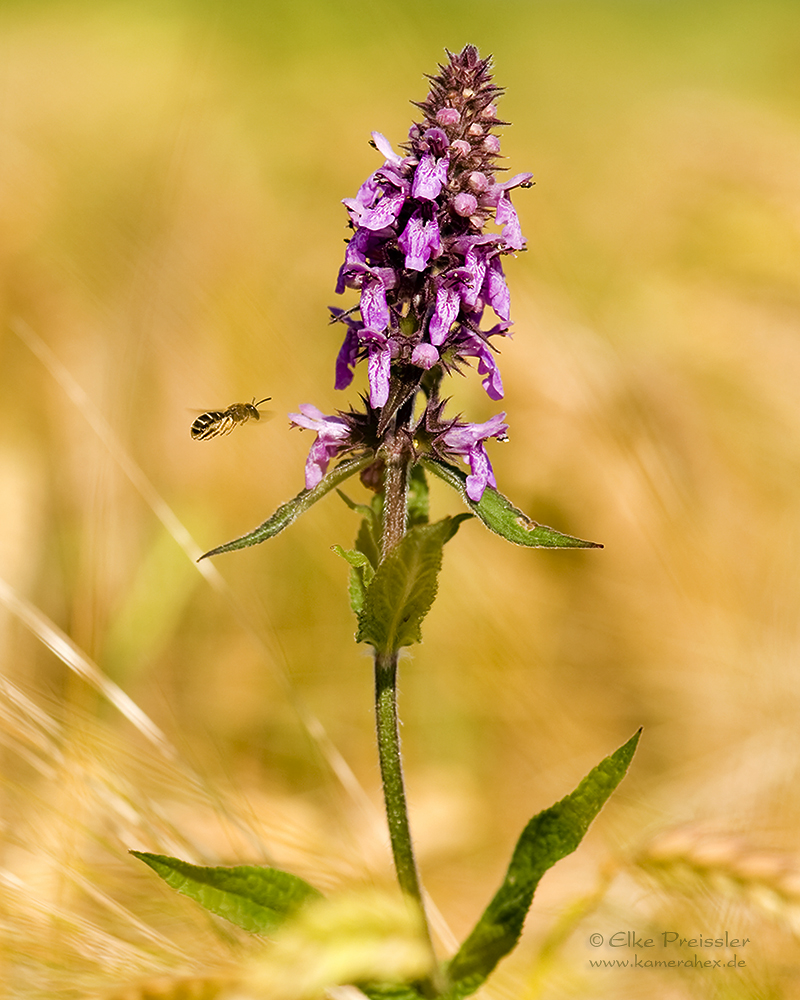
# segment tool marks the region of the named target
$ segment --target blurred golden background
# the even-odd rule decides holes
[[[172,970],[190,974],[227,959],[230,940],[192,904],[161,889],[124,850],[158,850],[203,863],[275,862],[327,889],[391,882],[373,737],[371,659],[354,641],[344,565],[329,546],[351,544],[358,522],[331,496],[275,540],[198,568],[191,556],[249,530],[300,489],[310,434],[288,430],[285,414],[310,401],[329,414],[357,397],[332,390],[341,332],[326,325],[346,233],[342,204],[380,162],[367,140],[374,129],[401,143],[443,51],[471,42],[494,56],[510,171],[533,170],[536,186],[514,197],[529,249],[506,265],[516,334],[501,356],[511,443],[489,446],[500,489],[540,522],[605,544],[601,552],[515,550],[471,520],[447,548],[438,599],[400,674],[406,775],[423,879],[439,911],[443,954],[467,933],[496,888],[521,828],[643,724],[646,730],[630,773],[577,852],[544,877],[520,947],[482,994],[488,997],[791,997],[800,995],[800,733],[800,634],[800,10],[793,1],[569,0],[503,4],[406,2],[3,3],[0,7],[0,207],[3,326],[0,330],[0,658],[2,670],[1,975],[10,996],[84,997]],[[589,959],[631,957],[588,946],[589,933],[648,929],[751,937],[741,971],[592,970]],[[273,418],[206,443],[188,437],[196,411],[270,395]],[[64,660],[97,665],[166,735],[136,728]],[[497,413],[474,371],[453,383],[454,408],[479,421]],[[458,498],[432,483],[434,517],[458,511]],[[75,643],[54,656],[52,625]]]

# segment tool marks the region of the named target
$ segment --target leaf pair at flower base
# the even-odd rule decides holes
[[[460,1000],[474,993],[518,942],[536,887],[547,870],[576,849],[591,823],[627,771],[639,738],[639,732],[591,771],[571,794],[534,817],[526,826],[517,843],[501,886],[455,956],[443,965],[444,992],[440,993],[441,1000]],[[303,879],[278,869],[256,866],[202,868],[173,858],[142,852],[131,852],[150,867],[172,887],[248,931],[269,935],[299,919],[307,906],[319,904],[323,896]],[[412,982],[358,981],[367,966],[361,955],[348,966],[347,961],[329,962],[327,967],[339,970],[326,985],[355,984],[372,1000],[421,1000],[422,995]],[[341,949],[341,941],[332,934],[329,947]],[[391,933],[385,926],[380,933]]]
[[[600,544],[564,534],[533,520],[518,509],[502,494],[490,486],[486,487],[480,500],[476,502],[468,496],[466,486],[467,474],[455,466],[431,457],[425,457],[412,468],[409,498],[409,527],[428,522],[427,487],[423,470],[427,469],[455,490],[470,509],[490,530],[517,545],[539,548],[602,548]],[[375,461],[375,456],[371,454],[342,461],[311,490],[305,489],[277,509],[273,515],[256,528],[240,537],[204,553],[203,558],[252,546],[274,537],[323,497],[355,474],[363,471]],[[362,513],[370,512],[367,518],[379,517],[378,513],[372,508],[346,501],[355,510]],[[379,538],[379,533],[373,530],[374,538]]]

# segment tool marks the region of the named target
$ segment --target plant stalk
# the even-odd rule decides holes
[[[401,756],[397,703],[398,649],[388,652],[375,654],[375,692],[376,726],[380,768],[391,846],[398,882],[402,892],[413,900],[419,908],[432,961],[431,975],[417,985],[426,997],[435,997],[444,992],[426,913],[410,830]],[[413,452],[400,434],[387,435],[385,454],[384,504],[381,562],[389,555],[405,534],[407,518],[408,477]]]
[[[425,934],[432,958],[432,971],[430,976],[419,985],[425,996],[436,997],[443,992],[430,930],[427,919],[410,830],[402,767],[397,708],[397,668],[398,652],[375,655],[375,696],[377,737],[380,767],[390,839],[398,883],[403,893],[415,901],[421,912]]]

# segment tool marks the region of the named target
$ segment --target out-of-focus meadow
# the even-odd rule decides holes
[[[514,194],[529,249],[507,264],[515,333],[501,355],[511,442],[489,445],[500,489],[537,520],[606,545],[601,552],[515,550],[471,520],[447,547],[438,600],[401,672],[405,770],[423,878],[436,906],[443,954],[467,933],[497,886],[519,830],[643,724],[646,731],[630,773],[577,852],[544,877],[520,947],[483,993],[488,997],[793,997],[800,986],[800,735],[800,12],[793,1],[731,2],[341,3],[5,4],[0,8],[0,207],[3,313],[0,334],[0,558],[1,596],[0,975],[10,996],[79,997],[130,986],[146,976],[202,975],[227,963],[238,945],[191,902],[170,895],[125,849],[161,851],[205,864],[278,863],[328,890],[391,883],[373,738],[371,660],[354,642],[344,564],[329,547],[353,541],[355,517],[330,496],[274,541],[197,567],[194,555],[249,530],[300,489],[310,434],[289,430],[285,414],[310,401],[329,414],[357,396],[333,391],[333,364],[342,333],[326,323],[346,231],[342,200],[380,163],[369,132],[401,142],[444,50],[472,42],[494,56],[510,170],[535,172],[536,187]],[[591,969],[590,959],[633,959],[636,948],[590,947],[591,933],[749,937],[739,969]],[[205,443],[188,437],[196,411],[270,395],[273,418]],[[480,421],[497,412],[473,371],[453,385],[453,407]],[[113,706],[92,663],[159,727],[165,739]],[[434,516],[458,512],[458,497],[432,485]],[[692,958],[694,948],[639,955],[643,958]],[[732,950],[706,948],[701,957],[731,959]]]

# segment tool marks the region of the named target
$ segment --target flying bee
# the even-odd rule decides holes
[[[253,399],[251,403],[234,403],[224,410],[213,410],[203,413],[194,420],[190,431],[192,439],[203,440],[230,433],[236,424],[242,424],[251,419],[259,420],[261,415],[257,407],[272,398],[267,397],[257,402]]]

